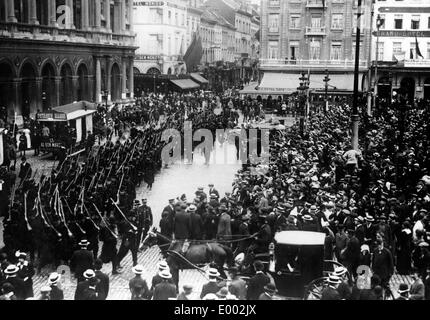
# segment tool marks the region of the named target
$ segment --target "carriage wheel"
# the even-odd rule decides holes
[[[322,294],[322,292],[324,288],[326,283],[327,277],[323,277],[316,279],[309,283],[306,287],[304,295],[304,300],[321,300]]]

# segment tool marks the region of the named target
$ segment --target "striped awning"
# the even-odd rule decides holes
[[[201,84],[207,84],[209,83],[208,80],[204,78],[204,77],[197,73],[191,73],[190,75],[192,79]]]
[[[170,80],[171,82],[183,90],[194,89],[196,89],[200,87],[200,85],[193,81],[189,79],[180,79],[176,80]]]
[[[264,74],[263,78],[257,90],[262,93],[267,92],[273,94],[290,94],[296,91],[299,84],[299,77],[302,76],[298,74],[284,73],[273,73],[269,72]]]

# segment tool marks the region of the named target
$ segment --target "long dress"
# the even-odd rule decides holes
[[[411,268],[411,262],[412,240],[412,233],[410,229],[404,229],[398,234],[397,253],[397,269],[398,273],[402,275],[406,275],[410,274]]]

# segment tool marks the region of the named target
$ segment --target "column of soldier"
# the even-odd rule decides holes
[[[42,175],[38,183],[30,177],[26,177],[17,182],[12,189],[10,199],[10,209],[4,221],[4,240],[5,246],[2,250],[1,283],[6,286],[2,293],[10,294],[14,279],[23,280],[24,284],[15,283],[15,294],[18,299],[25,299],[33,296],[31,279],[34,274],[32,262],[37,260],[37,272],[49,264],[59,265],[68,263],[76,274],[79,281],[83,279],[85,270],[92,268],[92,264],[85,266],[73,254],[76,248],[83,245],[87,247],[92,256],[97,257],[99,252],[99,239],[104,243],[100,257],[104,263],[112,262],[112,274],[118,274],[121,269],[120,262],[130,250],[132,254],[133,265],[137,265],[137,254],[139,241],[152,223],[152,215],[149,208],[145,204],[137,210],[134,200],[136,195],[135,188],[147,177],[152,175],[161,168],[161,151],[166,142],[161,141],[162,131],[173,128],[183,132],[183,124],[186,119],[183,97],[178,95],[173,96],[179,103],[172,113],[166,115],[165,119],[162,123],[153,114],[174,101],[170,94],[162,99],[151,98],[150,118],[141,117],[145,112],[131,105],[112,116],[132,128],[129,140],[112,142],[110,135],[106,143],[97,148],[86,157],[85,162],[80,161],[80,157],[69,157],[47,176]],[[198,99],[187,107],[188,119],[192,119],[194,131],[200,128],[220,128],[225,122],[225,114],[217,116],[208,108],[205,112],[193,105],[202,102]],[[121,244],[118,252],[117,244],[120,239]],[[29,259],[25,260],[29,252]]]

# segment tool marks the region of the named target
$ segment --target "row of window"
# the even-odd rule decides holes
[[[405,47],[402,42],[401,42],[396,41],[392,42],[392,50],[393,54],[405,53],[407,59],[415,59],[422,58],[417,55],[416,45],[416,42],[410,42],[409,48],[405,48]],[[377,57],[379,61],[384,61],[385,43],[383,42],[379,42],[377,45]],[[427,45],[427,51],[426,53],[420,44],[419,45],[419,50],[423,58],[430,59],[430,42],[428,42]]]
[[[343,52],[343,45],[341,41],[332,41],[330,48],[330,60],[344,60],[345,58]],[[321,40],[317,40],[313,39],[309,44],[309,60],[321,60],[321,50],[322,44]],[[289,41],[289,55],[288,59],[295,60],[300,59],[300,50],[299,52],[300,45],[300,41]],[[268,50],[268,59],[280,59],[279,51],[279,41],[269,41]],[[352,60],[355,59],[355,41],[352,45],[351,55],[350,59]],[[360,42],[360,46],[363,44]]]
[[[398,29],[396,30],[407,29],[418,30],[421,28],[426,28],[430,29],[430,17],[427,17],[427,21],[422,22],[423,18],[419,15],[412,15],[409,22],[405,19],[404,15],[400,14],[395,14],[393,21],[388,21],[392,24],[387,25],[386,16],[385,14],[378,14],[377,26],[381,29]]]
[[[342,30],[344,27],[344,14],[340,13],[335,13],[331,15],[331,29],[338,30]],[[280,14],[269,14],[268,19],[268,24],[269,32],[278,32],[280,25]],[[299,14],[291,14],[289,21],[289,29],[300,29],[302,28],[301,24],[302,16]],[[311,15],[311,28],[321,28],[324,24],[322,15]]]

